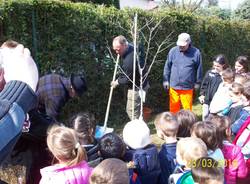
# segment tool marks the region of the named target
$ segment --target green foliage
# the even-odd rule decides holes
[[[187,12],[181,12],[164,10],[149,12],[133,9],[119,10],[114,7],[97,6],[97,5],[85,3],[76,3],[54,0],[10,0],[8,1],[0,1],[0,40],[4,41],[11,38],[22,43],[27,47],[31,48],[32,52],[36,59],[41,75],[55,71],[63,74],[67,76],[72,72],[83,73],[85,71],[88,83],[88,91],[79,99],[72,100],[65,108],[62,114],[62,118],[66,119],[71,115],[80,111],[88,110],[95,113],[100,123],[104,121],[105,112],[113,73],[114,65],[113,60],[109,57],[107,47],[112,45],[112,40],[114,36],[122,34],[132,41],[130,30],[134,13],[138,11],[138,23],[140,27],[144,25],[147,20],[153,18],[154,26],[159,20],[163,19],[159,28],[158,33],[152,41],[152,51],[150,57],[151,61],[157,45],[171,33],[170,40],[170,46],[175,45],[178,33],[187,32],[191,34],[194,45],[202,51],[205,71],[210,66],[212,57],[220,53],[226,54],[232,63],[237,55],[250,54],[249,46],[250,44],[250,24],[246,22],[237,22],[210,17],[198,17]],[[147,95],[147,104],[156,111],[167,110],[167,94],[163,91],[162,84],[162,75],[166,57],[168,50],[158,55],[149,77],[151,85]],[[117,125],[125,122],[128,120],[125,112],[126,94],[123,88],[118,87],[114,92],[111,106],[109,124]]]
[[[235,11],[235,16],[241,19],[245,19],[249,20],[250,18],[250,0],[245,0]]]
[[[216,6],[208,6],[210,7],[206,7],[198,9],[195,13],[198,15],[213,17],[223,19],[223,20],[230,19],[231,17],[231,10],[227,9],[221,9],[220,7]]]
[[[78,2],[91,3],[103,5],[109,6],[113,6],[117,8],[119,8],[119,0],[63,0],[65,1]]]

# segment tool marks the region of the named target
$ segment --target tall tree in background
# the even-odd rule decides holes
[[[245,0],[242,4],[241,3],[237,9],[236,9],[234,13],[235,13],[235,17],[242,19],[248,19],[249,21],[250,17],[250,0]]]

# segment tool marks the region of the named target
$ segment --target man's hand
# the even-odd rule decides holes
[[[203,104],[205,99],[205,97],[206,96],[202,95],[198,98],[201,104]]]
[[[164,83],[163,81],[163,87],[165,91],[169,90],[169,82],[165,81]]]
[[[195,90],[198,91],[200,87],[200,84],[195,84],[194,87]]]
[[[115,88],[119,85],[118,80],[113,81],[111,83],[111,87]]]

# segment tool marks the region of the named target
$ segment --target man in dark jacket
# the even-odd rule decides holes
[[[175,113],[179,111],[182,104],[183,109],[187,109],[192,110],[193,93],[193,89],[199,89],[200,84],[202,80],[202,63],[201,54],[199,50],[191,45],[191,39],[189,34],[185,33],[182,33],[178,36],[177,45],[169,51],[163,74],[163,86],[165,90],[169,90],[169,105],[170,111]]]
[[[58,117],[61,110],[70,98],[74,98],[83,94],[83,92],[87,90],[86,82],[84,76],[71,74],[70,78],[66,78],[57,74],[49,74],[44,76],[39,79],[38,88],[36,93],[38,97],[38,104],[37,108],[29,112],[30,119],[31,123],[29,134],[34,136],[38,138],[43,138],[46,136],[47,128],[53,123],[57,122]]]
[[[73,74],[68,78],[63,77],[57,74],[50,74],[42,77],[39,80],[37,92],[38,100],[38,109],[41,113],[42,112],[56,120],[57,120],[59,114],[61,109],[66,103],[70,98],[74,98],[74,97],[82,95],[84,91],[86,91],[87,87],[86,86],[86,82],[84,76],[76,75]]]
[[[140,76],[138,68],[138,64],[136,62],[135,83],[136,87],[134,93],[133,92],[133,82],[132,84],[133,77],[133,61],[134,49],[133,45],[129,44],[125,37],[120,35],[120,36],[115,37],[113,41],[113,49],[115,50],[116,54],[120,55],[123,62],[122,63],[122,67],[121,67],[124,73],[120,74],[116,81],[111,82],[111,86],[115,87],[120,84],[126,86],[128,90],[127,95],[127,100],[126,111],[130,119],[139,118],[140,114],[140,98],[139,94],[140,80]],[[134,117],[132,117],[132,104],[134,103]],[[134,95],[134,102],[133,100],[133,93]]]

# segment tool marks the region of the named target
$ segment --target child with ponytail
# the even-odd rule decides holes
[[[50,151],[53,155],[56,161],[54,165],[46,167],[40,170],[42,177],[39,184],[53,184],[57,183],[64,184],[75,184],[79,183],[84,184],[88,184],[89,177],[92,171],[92,168],[88,166],[87,161],[87,155],[85,149],[80,145],[78,136],[75,130],[62,126],[55,125],[48,131],[47,142],[48,147]]]

